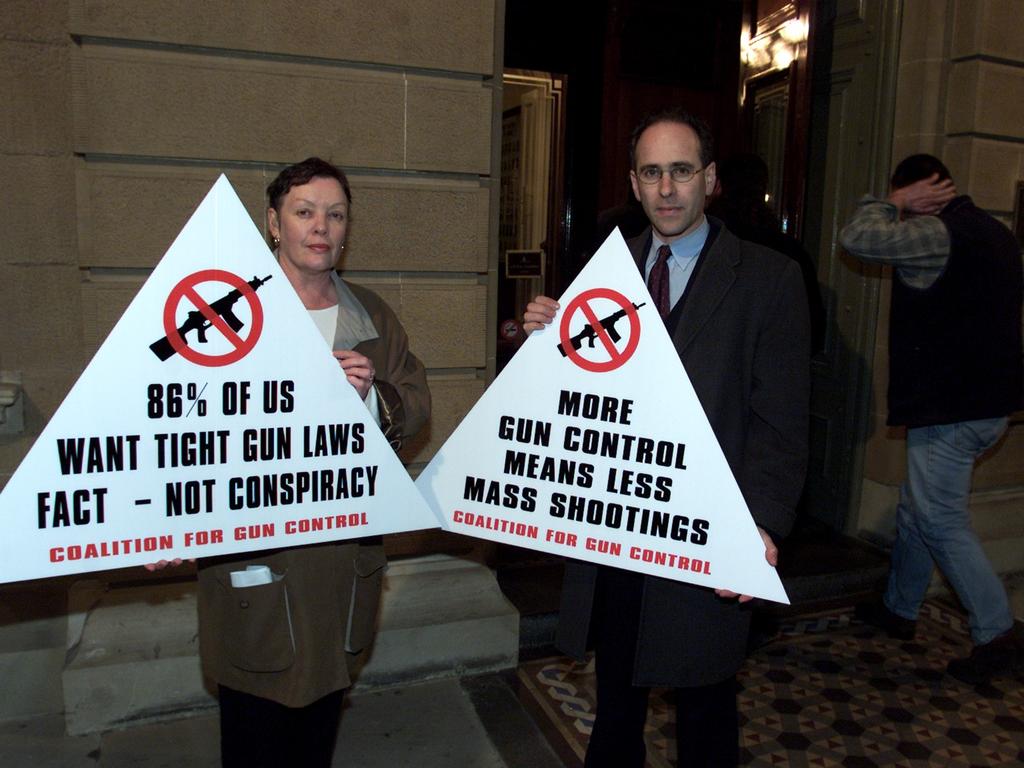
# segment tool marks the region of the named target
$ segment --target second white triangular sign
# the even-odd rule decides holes
[[[699,401],[622,238],[616,230],[559,299],[560,309],[551,326],[532,334],[418,478],[417,486],[450,531],[686,582],[789,603],[777,573],[765,560],[765,547]]]

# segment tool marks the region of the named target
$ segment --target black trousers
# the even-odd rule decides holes
[[[330,768],[342,709],[343,691],[336,691],[304,707],[292,708],[271,700],[238,691],[221,685],[219,689],[222,765],[226,768],[282,768],[288,766],[300,766],[311,768]]]
[[[643,575],[612,568],[600,568],[592,618],[596,655],[597,699],[596,715],[584,764],[586,768],[643,768],[646,755],[644,732],[650,689],[632,684],[639,626]],[[676,708],[676,734],[680,768],[730,768],[738,765],[739,730],[737,709],[736,680],[734,676],[707,686],[674,689]]]

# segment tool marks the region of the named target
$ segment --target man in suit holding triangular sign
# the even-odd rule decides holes
[[[775,566],[778,540],[790,530],[806,471],[809,386],[809,320],[800,269],[785,256],[735,237],[717,220],[704,214],[704,202],[716,186],[712,136],[705,122],[683,110],[671,109],[648,116],[634,131],[630,151],[632,189],[651,223],[648,229],[628,244],[752,516],[765,545],[765,559]],[[582,658],[590,637],[597,652],[597,710],[585,766],[642,767],[645,757],[643,730],[650,686],[671,686],[677,693],[677,735],[680,765],[721,767],[738,764],[738,726],[735,675],[745,655],[750,619],[749,596],[572,559],[567,563],[558,636],[560,649]],[[525,328],[533,332],[552,322],[561,308],[553,299],[538,295],[524,314]]]

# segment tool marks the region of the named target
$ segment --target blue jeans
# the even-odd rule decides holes
[[[902,487],[897,513],[897,537],[893,549],[890,575],[884,601],[891,612],[908,619],[915,619],[931,579],[933,565],[937,565],[954,590],[968,614],[972,639],[975,644],[984,644],[1012,628],[1013,619],[1005,588],[985,554],[971,525],[968,506],[974,463],[979,455],[996,443],[1007,427],[1008,418],[1002,417],[909,429],[907,435],[907,479]]]

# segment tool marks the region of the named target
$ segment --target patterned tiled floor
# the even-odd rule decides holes
[[[968,653],[970,643],[962,617],[936,604],[927,604],[921,615],[915,642],[897,641],[852,619],[852,611],[809,617],[784,626],[780,636],[754,653],[740,674],[741,764],[751,766],[820,766],[824,768],[872,768],[876,766],[978,768],[993,766],[1024,766],[1024,683],[1010,676],[985,686],[967,686],[943,674],[948,660]],[[519,674],[532,709],[543,722],[550,741],[568,765],[580,765],[593,717],[594,685],[592,665],[578,665],[566,659],[548,659],[521,665]],[[674,767],[673,714],[664,691],[652,697],[647,729],[648,765],[654,768]]]

